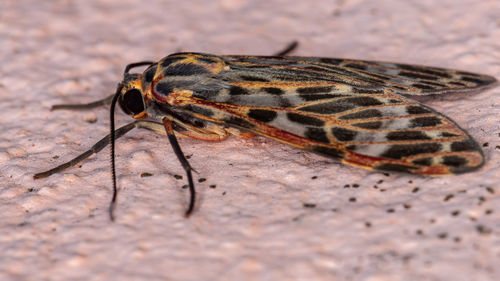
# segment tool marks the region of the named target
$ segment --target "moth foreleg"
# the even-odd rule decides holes
[[[193,169],[184,155],[179,145],[175,136],[171,121],[164,117],[163,122],[164,128],[174,152],[179,160],[187,175],[189,187],[190,195],[190,201],[189,206],[185,214],[186,217],[190,216],[194,208],[195,200],[195,190],[193,181],[192,174]]]

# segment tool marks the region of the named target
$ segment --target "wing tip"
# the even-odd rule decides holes
[[[479,89],[486,89],[494,87],[498,84],[498,80],[493,76],[482,74],[475,74],[476,78],[470,80],[474,80],[469,82],[474,82],[478,85],[474,88]]]

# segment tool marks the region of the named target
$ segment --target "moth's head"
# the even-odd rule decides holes
[[[135,73],[125,73],[123,81],[118,85],[119,96],[117,101],[123,111],[131,116],[136,119],[144,119],[148,117],[146,112],[146,108],[141,81],[142,75]]]

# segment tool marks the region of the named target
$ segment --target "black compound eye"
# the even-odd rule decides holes
[[[137,89],[131,89],[124,93],[121,97],[119,101],[119,103],[121,107],[124,112],[130,115],[136,115],[140,113],[144,112],[145,108],[143,98],[141,93],[142,92]]]

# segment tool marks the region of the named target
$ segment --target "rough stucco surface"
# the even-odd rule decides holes
[[[200,51],[218,54],[272,54],[294,39],[301,41],[296,55],[372,59],[433,65],[486,73],[500,78],[500,2],[496,0],[342,1],[255,1],[233,0],[209,1],[138,1],[51,1],[3,0],[0,4],[0,164],[0,280],[500,280],[500,274],[500,88],[462,97],[435,97],[425,103],[452,118],[484,145],[487,164],[478,172],[452,177],[428,178],[399,174],[388,175],[345,166],[315,155],[262,138],[240,139],[233,137],[217,144],[182,138],[180,144],[204,182],[197,183],[199,199],[195,214],[187,220],[182,216],[188,202],[184,179],[178,180],[173,175],[184,174],[164,136],[142,130],[133,131],[117,143],[119,192],[116,223],[109,222],[107,210],[111,194],[108,148],[77,167],[35,182],[33,174],[53,167],[85,150],[108,132],[108,110],[101,108],[90,112],[50,111],[50,105],[67,102],[86,102],[99,99],[113,92],[126,63],[148,59],[157,59],[176,51]],[[118,122],[123,125],[130,118],[120,112]],[[142,172],[152,173],[152,177],[139,177]]]

